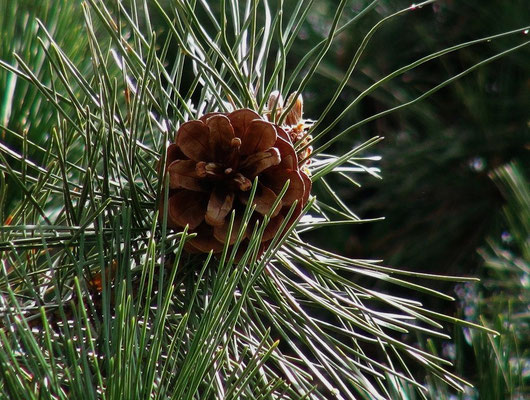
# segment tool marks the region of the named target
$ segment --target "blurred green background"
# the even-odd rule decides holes
[[[484,323],[502,331],[505,335],[493,341],[486,337],[455,329],[456,349],[445,343],[433,343],[445,356],[455,360],[458,372],[477,385],[477,389],[468,393],[469,398],[502,398],[507,393],[521,399],[528,393],[530,371],[529,306],[530,273],[528,247],[528,201],[523,189],[528,191],[530,134],[530,45],[484,67],[442,90],[425,101],[366,125],[335,145],[331,151],[353,146],[375,135],[385,136],[385,140],[369,151],[383,158],[373,165],[381,168],[382,182],[366,175],[360,190],[339,192],[341,198],[364,218],[386,216],[383,222],[334,228],[312,238],[355,258],[375,258],[395,267],[439,274],[474,275],[484,278],[483,284],[454,287],[447,283],[442,289],[460,300],[452,304],[436,304],[435,309]],[[447,0],[423,7],[389,22],[373,37],[354,74],[326,120],[331,121],[364,89],[390,72],[423,56],[459,43],[519,28],[530,24],[530,3],[526,0]],[[81,10],[77,2],[58,0],[54,9],[39,6],[39,2],[19,1],[20,8],[7,7],[10,0],[0,0],[0,60],[16,66],[15,51],[45,81],[50,72],[42,63],[43,51],[38,42],[36,17],[40,19],[81,70],[88,69],[91,60],[84,59]],[[361,119],[410,100],[475,63],[523,41],[530,36],[521,31],[519,36],[466,48],[430,62],[389,82],[369,96],[336,128],[338,132]],[[326,106],[364,35],[381,17],[411,4],[403,1],[383,1],[360,22],[338,36],[304,94],[306,118],[315,117]],[[37,143],[44,144],[55,121],[52,112],[35,88],[5,70],[0,68],[0,124],[21,135],[25,132]],[[287,60],[294,67],[312,46],[325,37],[335,10],[335,1],[317,1]],[[352,1],[344,18],[354,16],[368,1]],[[3,129],[0,140],[9,146],[13,137]],[[27,156],[37,162],[36,153],[28,149]],[[430,305],[431,297],[421,301]],[[18,195],[13,191],[13,205]]]

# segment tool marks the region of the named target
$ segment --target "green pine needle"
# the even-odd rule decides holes
[[[367,33],[323,113],[316,115],[310,142],[298,142],[299,150],[315,144],[309,168],[317,195],[311,198],[298,221],[286,228],[296,202],[262,257],[258,250],[270,215],[253,227],[248,247],[237,262],[236,253],[252,215],[256,180],[234,245],[218,255],[188,255],[183,246],[194,233],[169,231],[165,214],[158,215],[157,204],[168,197],[168,185],[156,163],[164,161],[166,147],[180,124],[208,112],[247,107],[263,112],[271,91],[303,93],[336,39],[345,29],[372,12],[377,2],[370,3],[344,24],[341,20],[347,1],[340,2],[326,36],[292,69],[289,58],[303,24],[317,2],[300,0],[290,5],[290,18],[281,2],[228,0],[210,6],[207,1],[139,1],[40,2],[37,10],[16,1],[0,0],[2,31],[0,72],[0,170],[1,266],[0,289],[0,392],[9,398],[78,399],[238,399],[407,398],[407,387],[422,397],[430,389],[417,369],[459,390],[468,383],[451,372],[451,363],[434,353],[412,346],[406,336],[413,333],[449,339],[444,327],[448,322],[492,334],[496,331],[428,309],[412,297],[378,291],[377,282],[447,300],[454,299],[427,286],[426,279],[472,282],[473,278],[432,275],[396,270],[374,261],[350,259],[310,244],[309,232],[331,226],[371,222],[356,215],[334,187],[337,178],[356,190],[359,175],[380,178],[370,153],[381,138],[377,136],[338,155],[322,153],[334,143],[370,121],[413,104],[480,67],[528,44],[516,42],[415,98],[338,131],[333,130],[362,99],[389,80],[442,55],[484,42],[514,35],[514,31],[456,45],[424,57],[393,72],[366,89],[325,129],[320,126],[347,84],[377,29],[396,17],[407,18],[410,7],[384,18]],[[28,24],[23,36],[16,40],[19,25]],[[295,102],[282,108],[281,122]],[[235,227],[232,213],[228,238]]]

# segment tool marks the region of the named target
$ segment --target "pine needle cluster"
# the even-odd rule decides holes
[[[315,190],[294,224],[278,230],[263,254],[259,247],[269,219],[252,225],[253,201],[258,183],[254,181],[236,241],[218,254],[192,255],[183,250],[194,233],[167,227],[167,205],[169,182],[158,165],[179,126],[206,113],[249,108],[264,116],[271,93],[294,94],[275,119],[281,124],[314,75],[334,40],[372,11],[378,2],[372,1],[346,21],[342,15],[349,2],[340,0],[325,37],[292,66],[287,60],[316,1],[299,0],[294,3],[227,0],[214,5],[206,1],[42,1],[36,9],[22,1],[1,0],[2,49],[12,49],[2,56],[0,120],[0,218],[4,224],[0,230],[0,392],[4,398],[38,399],[300,399],[355,398],[378,399],[406,398],[411,391],[426,399],[429,392],[424,375],[461,391],[468,383],[452,372],[450,362],[409,342],[410,333],[449,339],[443,325],[455,324],[495,334],[483,325],[427,309],[418,299],[377,289],[379,281],[408,293],[422,293],[453,301],[452,297],[429,288],[428,280],[472,281],[476,279],[424,274],[394,269],[377,261],[348,258],[311,243],[311,233],[332,226],[353,226],[371,221],[359,217],[333,188],[338,179],[355,191],[360,174],[379,178],[373,146],[383,138],[377,136],[334,154],[328,152],[336,142],[372,121],[416,103],[480,67],[528,44],[519,42],[445,80],[414,99],[339,129],[340,122],[367,96],[387,82],[431,60],[480,43],[520,34],[519,30],[458,44],[425,56],[398,69],[367,87],[332,121],[325,120],[357,67],[372,37],[387,23],[434,2],[426,1],[384,17],[367,32],[324,110],[308,117],[315,121],[295,146],[298,153],[312,146],[309,170]],[[251,231],[243,255],[236,255],[244,227]],[[228,230],[236,230],[232,212]]]

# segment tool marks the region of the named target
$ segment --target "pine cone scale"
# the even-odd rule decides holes
[[[240,166],[240,169],[244,175],[250,179],[252,179],[268,168],[277,165],[281,162],[281,156],[279,151],[276,148],[272,147],[267,150],[262,152],[256,153],[246,158]]]
[[[256,153],[263,152],[274,146],[277,137],[275,127],[270,123],[261,119],[257,119],[250,122],[241,140],[241,146],[240,151],[242,155],[251,155]]]
[[[271,219],[267,225],[265,229],[262,237],[262,241],[266,242],[267,241],[272,240],[278,231],[285,218],[284,216],[280,214],[274,218]]]
[[[288,179],[290,182],[288,188],[282,199],[282,205],[290,205],[296,200],[301,200],[304,196],[305,190],[305,185],[300,173],[298,171],[279,168],[271,168],[264,174],[266,179],[265,183],[275,192],[279,194]]]
[[[207,119],[206,124],[209,129],[209,137],[210,153],[215,155],[216,160],[224,160],[225,158],[229,158],[229,153],[231,153],[232,146],[231,145],[232,141],[235,137],[234,131],[230,122],[226,116],[218,114]]]
[[[169,197],[168,212],[168,221],[172,227],[185,227],[187,224],[192,230],[198,227],[203,221],[205,217],[208,198],[207,194],[186,190],[180,190]]]
[[[233,191],[227,191],[226,189],[216,188],[211,193],[208,204],[207,209],[205,216],[206,222],[210,225],[215,227],[221,225],[225,222],[225,218],[232,209],[233,204],[234,200],[234,195]]]
[[[224,243],[228,235],[229,224],[222,224],[224,225],[214,227],[213,234],[216,240],[220,243]],[[230,237],[229,242],[230,246],[234,244],[236,240],[242,224],[242,215],[237,214],[235,218]],[[247,229],[243,234],[243,239],[247,238]]]
[[[207,191],[196,170],[197,162],[190,160],[174,160],[168,167],[170,179],[169,185],[170,189],[186,189],[194,191],[204,192]]]
[[[255,112],[251,110],[247,109],[240,109],[236,110],[229,114],[227,116],[234,130],[236,137],[242,138],[242,136],[246,133],[248,126],[253,120],[262,118]]]
[[[256,193],[254,197],[253,204],[256,205],[256,211],[261,214],[264,215],[268,214],[271,210],[273,205],[277,198],[276,193],[272,190],[266,186],[261,183],[258,183],[258,187]],[[241,201],[245,206],[248,202],[249,197],[248,193],[241,193],[240,198]],[[281,202],[272,213],[271,217],[275,217],[281,209]]]
[[[177,137],[177,144],[183,153],[190,159],[196,161],[211,161],[212,159],[210,150],[209,139],[210,135],[208,127],[201,121],[190,121],[183,124],[180,128]]]

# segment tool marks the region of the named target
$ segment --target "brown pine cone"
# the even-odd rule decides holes
[[[288,179],[291,183],[281,202],[271,213],[271,219],[263,234],[261,250],[266,248],[280,227],[293,203],[298,200],[297,206],[288,226],[298,217],[308,199],[311,187],[311,181],[307,174],[298,168],[298,159],[289,136],[281,127],[265,120],[252,110],[241,109],[228,113],[209,113],[199,119],[184,123],[177,132],[175,142],[168,147],[166,169],[170,177],[170,189],[168,201],[168,227],[180,229],[188,225],[191,232],[198,234],[186,244],[186,251],[197,253],[213,251],[220,252],[226,239],[231,211],[236,209],[236,217],[229,244],[235,243],[254,178],[258,175],[258,185],[254,201],[256,210],[249,226],[257,219],[262,221],[263,216],[270,212],[274,202]],[[243,249],[248,241],[249,229],[244,236]],[[162,213],[164,204],[160,203],[159,208]]]

